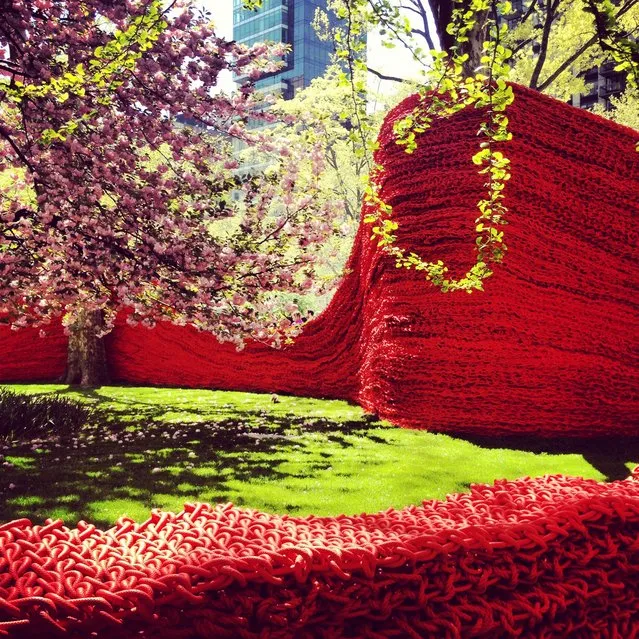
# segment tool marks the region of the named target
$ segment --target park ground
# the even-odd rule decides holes
[[[534,447],[522,443],[473,442],[441,434],[396,428],[367,414],[360,408],[345,402],[222,391],[124,387],[105,387],[84,392],[59,385],[15,385],[3,387],[18,393],[56,395],[85,403],[96,409],[90,423],[75,432],[25,438],[7,437],[0,439],[0,522],[28,516],[36,524],[48,518],[61,518],[70,526],[83,519],[105,527],[125,515],[142,522],[153,507],[179,512],[185,502],[226,502],[276,513],[331,515],[371,512],[444,498],[447,494],[467,491],[473,483],[559,473],[603,481],[623,478],[639,461],[639,449],[623,444],[603,451],[598,443],[583,450],[577,445],[556,442]]]

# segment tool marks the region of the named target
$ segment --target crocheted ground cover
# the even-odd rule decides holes
[[[370,242],[370,226],[360,227],[344,280],[328,308],[306,330],[293,346],[279,351],[254,343],[241,352],[191,328],[161,325],[152,330],[128,326],[122,318],[107,341],[112,378],[117,382],[275,392],[351,400],[399,425],[468,434],[497,435],[513,433],[552,437],[587,436],[612,432],[628,435],[639,433],[639,371],[636,358],[639,332],[637,251],[639,202],[639,156],[634,149],[637,133],[527,89],[517,87],[515,103],[507,111],[514,137],[504,150],[511,160],[512,177],[505,189],[509,223],[504,229],[509,253],[486,284],[486,293],[444,294],[426,284],[417,272],[399,269]],[[473,262],[475,204],[482,196],[483,178],[469,159],[475,153],[480,114],[472,108],[434,126],[420,137],[417,152],[409,156],[393,141],[392,123],[410,111],[416,98],[409,98],[389,114],[381,132],[378,161],[386,168],[380,195],[393,206],[400,244],[428,259],[444,259],[454,275],[462,275]],[[45,340],[35,331],[0,330],[0,381],[55,380],[64,371],[64,336],[56,326]]]
[[[474,486],[471,493],[372,515],[328,518],[279,516],[227,506],[189,505],[179,514],[157,511],[143,524],[124,519],[105,532],[83,522],[70,531],[58,520],[35,526],[25,519],[0,526],[0,634],[15,637],[135,638],[146,637],[169,639],[202,637],[256,639],[364,637],[435,638],[639,638],[639,475],[611,484],[558,476]]]

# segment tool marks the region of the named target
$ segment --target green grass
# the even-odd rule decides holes
[[[444,435],[400,429],[372,420],[360,408],[343,402],[287,397],[274,404],[270,395],[200,390],[112,387],[83,392],[71,391],[65,386],[14,385],[6,387],[21,393],[54,393],[93,404],[105,418],[99,424],[82,430],[81,435],[10,444],[0,455],[0,522],[25,516],[39,522],[50,516],[62,518],[71,526],[81,518],[106,527],[123,514],[142,521],[154,507],[178,511],[188,501],[227,502],[278,513],[331,515],[361,513],[402,506],[467,490],[471,483],[490,483],[496,479],[559,473],[603,480],[612,475],[622,476],[639,457],[627,449],[608,458],[577,450],[561,454],[537,453],[516,449],[483,447]]]

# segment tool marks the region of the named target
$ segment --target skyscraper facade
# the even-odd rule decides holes
[[[330,42],[324,42],[319,39],[313,28],[312,23],[317,9],[327,10],[327,0],[264,0],[260,9],[252,11],[244,9],[241,0],[234,0],[233,27],[233,36],[236,41],[249,45],[266,41],[283,42],[291,45],[292,50],[286,57],[284,68],[275,73],[262,77],[255,83],[258,90],[279,93],[286,99],[292,98],[297,91],[308,86],[312,79],[322,75],[329,64],[334,45]]]
[[[585,83],[587,88],[585,93],[573,96],[572,101],[573,106],[590,109],[597,105],[601,105],[606,111],[611,109],[610,97],[618,97],[625,90],[626,84],[626,77],[623,72],[615,71],[615,63],[608,62],[600,66],[592,68],[583,75]]]

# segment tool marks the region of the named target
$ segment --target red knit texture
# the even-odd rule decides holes
[[[108,358],[115,382],[286,393],[352,400],[398,425],[477,435],[523,434],[554,437],[639,434],[639,271],[637,253],[639,209],[639,155],[634,149],[638,133],[518,86],[515,103],[507,110],[514,139],[502,148],[511,161],[512,177],[505,189],[509,223],[504,228],[508,254],[485,284],[486,292],[444,294],[427,283],[419,273],[398,268],[370,240],[370,225],[360,227],[344,280],[327,309],[307,327],[294,345],[279,351],[253,342],[241,353],[192,328],[162,324],[152,330],[128,326],[122,319],[108,338]],[[417,152],[408,156],[392,137],[392,123],[412,110],[417,98],[409,98],[388,115],[381,133],[378,160],[385,168],[380,195],[393,206],[400,244],[430,260],[444,259],[454,275],[462,275],[474,262],[476,203],[484,196],[483,181],[470,159],[477,150],[481,113],[471,108],[436,124],[419,138]],[[6,330],[0,333],[0,380],[55,379],[65,366],[59,335],[45,339]]]
[[[83,523],[71,531],[58,520],[34,527],[27,519],[0,526],[0,633],[19,639],[46,637],[195,639],[202,638],[278,639],[403,638],[639,639],[639,476],[607,485],[579,478],[548,477],[472,487],[471,493],[372,515],[327,518],[278,516],[226,506],[189,505],[178,515],[156,511],[141,525],[125,518],[105,532]],[[292,347],[277,352],[253,343],[241,354],[192,329],[162,325],[151,331],[120,323],[108,341],[111,371],[116,381],[291,393],[350,399],[402,425],[480,434],[523,433],[557,436],[637,433],[637,214],[639,210],[639,159],[633,148],[637,134],[524,89],[517,89],[517,100],[508,113],[515,139],[507,147],[514,175],[506,190],[510,224],[505,229],[509,253],[482,294],[442,294],[428,287],[414,272],[399,270],[369,242],[370,228],[360,228],[346,276],[331,305]],[[387,170],[381,194],[394,208],[402,244],[429,259],[445,259],[461,275],[473,261],[475,202],[481,197],[481,180],[472,164],[479,114],[469,110],[423,134],[416,155],[408,156],[389,138],[393,120],[412,108],[411,98],[390,115],[382,131],[379,158]],[[64,342],[57,328],[53,337],[39,341],[34,332],[0,334],[0,380],[54,379],[64,369]]]
[[[61,637],[122,639],[143,638],[171,639],[218,638],[262,639],[359,638],[468,639],[472,638],[585,639],[637,639],[639,630],[639,477],[605,485],[590,480],[550,477],[474,486],[470,493],[373,515],[328,518],[275,516],[231,506],[186,505],[180,514],[156,511],[141,525],[124,518],[106,532],[82,522],[71,531],[58,520],[34,527],[25,519],[0,526],[0,633],[17,638]]]

